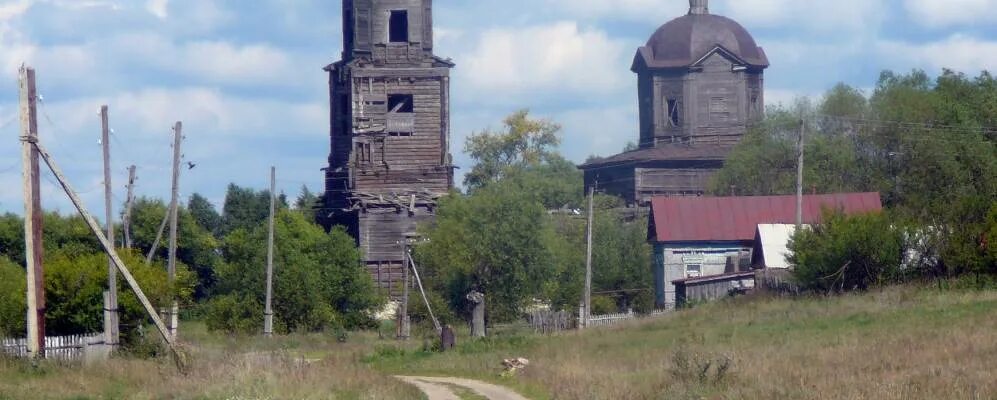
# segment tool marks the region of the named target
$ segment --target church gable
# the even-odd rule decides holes
[[[698,60],[691,66],[694,68],[702,68],[709,71],[732,71],[738,68],[745,68],[746,62],[727,50],[720,46],[716,47]]]

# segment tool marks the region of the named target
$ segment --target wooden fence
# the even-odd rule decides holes
[[[590,316],[588,326],[593,327],[610,326],[640,319],[652,318],[662,316],[668,314],[673,311],[667,310],[655,310],[646,314],[638,314],[631,310],[625,313],[598,315]]]
[[[107,352],[103,333],[87,335],[76,335],[45,338],[45,358],[47,359],[67,362],[72,361],[82,360],[89,355],[94,355],[98,357],[104,357]],[[27,339],[0,339],[0,352],[15,357],[28,357]]]
[[[536,333],[547,335],[557,333],[566,330],[573,329],[576,325],[576,320],[574,315],[566,311],[560,311],[538,310],[529,314],[527,320]]]

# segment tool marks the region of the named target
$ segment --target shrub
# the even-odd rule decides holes
[[[905,252],[903,227],[899,227],[885,214],[871,214],[847,217],[840,214],[826,213],[823,223],[797,232],[790,241],[789,247],[792,253],[788,259],[795,268],[793,274],[802,288],[819,291],[838,291],[858,289],[902,281],[904,277],[903,259]]]
[[[601,315],[618,313],[620,311],[616,301],[613,297],[598,295],[591,297],[592,315]]]
[[[0,256],[0,337],[21,337],[25,335],[26,304],[25,290],[26,280],[24,269],[4,257]]]

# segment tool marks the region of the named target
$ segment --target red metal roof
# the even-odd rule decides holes
[[[650,241],[659,242],[723,241],[753,241],[758,224],[796,223],[796,196],[784,196],[730,197],[660,197],[652,199]],[[879,193],[847,193],[843,194],[813,195],[804,196],[803,219],[804,224],[820,223],[824,208],[836,209],[850,215],[881,211],[883,207]]]

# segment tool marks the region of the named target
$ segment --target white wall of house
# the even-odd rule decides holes
[[[723,275],[726,271],[727,257],[738,256],[743,252],[751,252],[751,246],[741,243],[660,243],[655,246],[655,284],[656,302],[658,307],[675,308],[675,287],[671,282],[682,279],[718,275]]]

